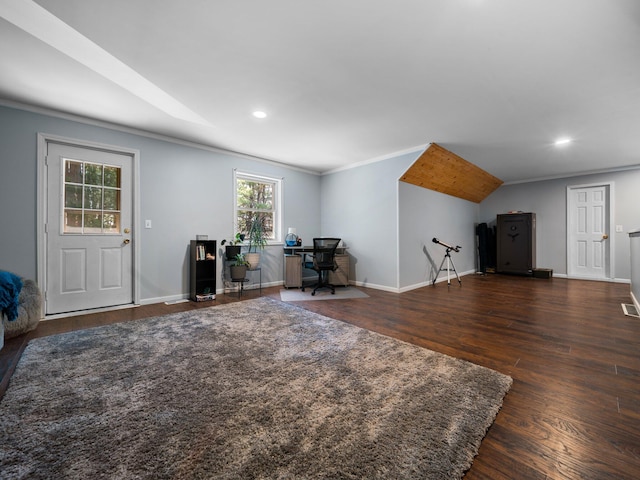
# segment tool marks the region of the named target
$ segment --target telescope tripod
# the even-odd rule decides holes
[[[458,275],[454,264],[452,259],[450,255],[450,251],[453,250],[458,251],[455,249],[450,247],[446,247],[446,252],[438,270],[433,280],[433,285],[435,286],[436,281],[441,271],[447,271],[447,283],[449,287],[451,285],[450,276],[450,272],[453,271],[461,287],[461,281]],[[446,269],[442,268],[446,260],[447,265]]]

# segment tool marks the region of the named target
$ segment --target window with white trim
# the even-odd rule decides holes
[[[63,197],[64,213],[63,223],[61,231],[65,234],[119,234],[121,219],[121,167],[78,160],[64,159]]]
[[[282,242],[281,225],[281,217],[282,179],[242,172],[234,171],[234,191],[235,197],[234,210],[235,233],[248,234],[254,221],[259,221],[267,235],[269,243],[277,243]]]

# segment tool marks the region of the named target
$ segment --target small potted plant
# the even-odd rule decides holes
[[[249,265],[245,258],[244,254],[238,253],[235,257],[235,261],[230,267],[230,275],[232,281],[243,281],[246,276],[246,272]]]
[[[249,269],[254,269],[258,267],[260,262],[260,252],[257,250],[262,250],[268,245],[268,239],[264,224],[264,217],[260,216],[256,216],[253,220],[248,234],[249,248],[245,256],[250,265]]]
[[[227,242],[225,238],[221,242],[221,246],[225,246],[225,254],[227,260],[234,260],[241,251],[241,245],[245,238],[245,234],[237,233],[233,239]]]

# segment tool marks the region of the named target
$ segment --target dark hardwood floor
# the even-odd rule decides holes
[[[624,316],[620,303],[630,303],[629,285],[560,279],[540,279],[496,275],[480,276],[463,276],[461,287],[444,283],[400,294],[362,288],[370,298],[349,300],[294,302],[300,307],[482,365],[512,376],[514,383],[495,422],[482,443],[479,453],[465,479],[640,479],[640,319]],[[105,313],[99,313],[42,322],[33,333],[9,341],[0,354],[0,393],[4,392],[18,357],[29,339],[93,326],[239,301],[236,295],[218,295],[214,302],[151,305]],[[279,299],[280,286],[264,289],[262,294]],[[241,300],[257,298],[257,289],[245,293]]]

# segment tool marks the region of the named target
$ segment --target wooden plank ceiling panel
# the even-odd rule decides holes
[[[504,182],[466,160],[436,144],[432,143],[405,173],[399,180],[418,186],[474,202],[479,203],[500,186]]]

